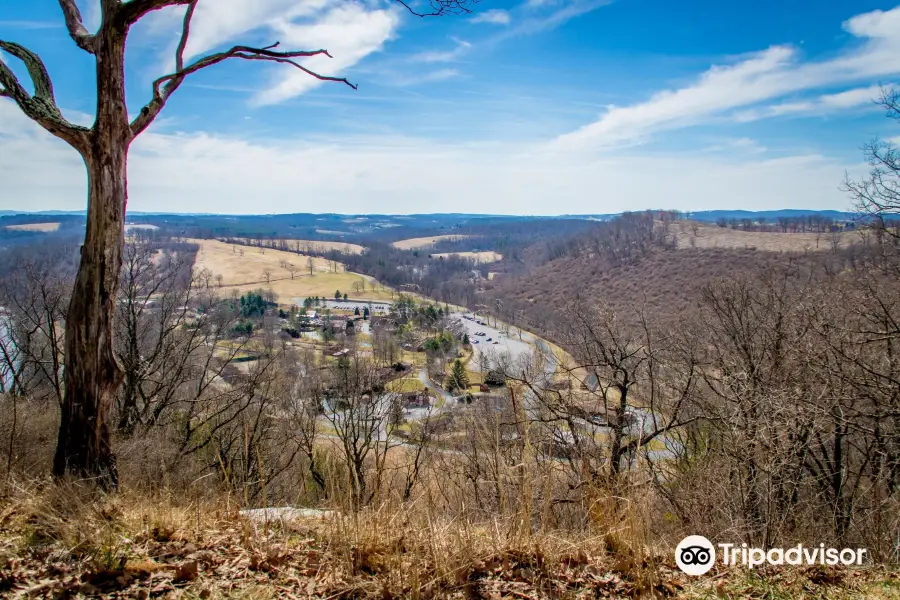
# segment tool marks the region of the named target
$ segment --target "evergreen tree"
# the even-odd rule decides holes
[[[453,364],[452,370],[448,380],[447,387],[450,392],[459,391],[465,391],[469,386],[469,382],[467,373],[463,364],[459,359],[456,359]]]
[[[364,320],[368,320],[370,316],[370,310],[368,306],[365,306],[363,310],[363,318]]]
[[[336,290],[335,295],[335,300],[340,300],[341,298],[341,292],[338,290]]]

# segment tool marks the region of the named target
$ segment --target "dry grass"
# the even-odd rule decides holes
[[[196,260],[196,267],[209,269],[214,275],[222,275],[223,291],[234,290],[241,293],[259,288],[270,289],[274,292],[279,302],[290,303],[293,299],[311,296],[333,297],[336,290],[348,294],[349,298],[371,300],[390,300],[390,292],[380,288],[372,289],[371,278],[355,273],[344,271],[344,265],[337,263],[338,272],[330,272],[331,261],[313,257],[314,275],[310,276],[306,268],[308,256],[294,253],[268,249],[261,252],[259,248],[229,244],[213,240],[191,240],[200,246]],[[287,261],[301,268],[292,279],[288,271],[280,266],[281,261]],[[358,282],[366,282],[365,291],[357,292],[353,286]],[[271,273],[271,281],[267,284],[264,272],[267,268]]]
[[[17,597],[220,598],[520,598],[524,599],[621,597],[644,598],[834,598],[898,598],[898,575],[885,569],[771,568],[753,571],[717,569],[701,578],[688,578],[675,569],[669,553],[635,546],[644,540],[632,530],[640,527],[638,511],[609,523],[590,524],[579,533],[529,528],[511,514],[498,516],[491,522],[475,523],[465,519],[446,520],[428,510],[427,498],[350,513],[337,512],[328,517],[302,517],[289,521],[242,518],[232,498],[188,498],[184,492],[144,495],[125,490],[117,496],[93,497],[82,486],[32,483],[12,486],[0,504],[0,595]],[[598,520],[610,518],[598,507],[593,513]]]
[[[454,255],[461,258],[474,260],[477,263],[488,263],[500,261],[503,258],[501,254],[491,251],[480,251],[478,252],[461,252],[443,253],[431,254],[432,258],[447,258]]]
[[[731,248],[735,249],[752,248],[760,251],[779,252],[829,251],[833,248],[833,239],[841,249],[860,240],[858,232],[820,233],[794,233],[743,231],[720,227],[714,224],[685,221],[680,221],[670,225],[670,230],[674,233],[678,248]]]
[[[307,251],[312,250],[313,253],[323,253],[331,251],[336,251],[347,254],[361,254],[367,249],[363,246],[345,242],[295,239],[285,239],[284,242],[287,243],[289,248],[293,248],[298,245],[302,251]],[[246,241],[250,241],[248,238],[242,238]]]
[[[412,250],[432,247],[433,245],[442,241],[456,241],[472,237],[465,235],[441,235],[439,236],[414,238],[393,242],[392,246],[398,249],[405,250]]]
[[[385,386],[388,391],[400,393],[409,393],[421,391],[426,389],[425,385],[417,378],[403,378],[391,381]]]
[[[5,227],[10,230],[21,231],[42,232],[46,233],[50,232],[54,232],[58,230],[60,226],[60,222],[50,222],[46,223],[38,223],[14,225],[9,225]]]

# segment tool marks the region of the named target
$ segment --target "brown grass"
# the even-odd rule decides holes
[[[742,249],[746,248],[770,252],[786,252],[829,251],[833,249],[832,240],[837,242],[838,247],[843,248],[860,241],[858,232],[818,233],[801,232],[797,233],[775,232],[745,231],[720,227],[714,224],[684,221],[679,221],[670,225],[670,231],[674,234],[678,248],[721,248]],[[693,231],[696,226],[696,235]]]
[[[279,302],[290,303],[292,299],[313,296],[333,297],[336,290],[347,293],[349,298],[368,300],[389,300],[392,294],[379,286],[373,290],[370,277],[345,271],[343,264],[337,263],[338,272],[330,272],[331,262],[321,258],[313,257],[314,275],[310,276],[306,268],[308,256],[266,248],[262,253],[259,248],[229,244],[213,240],[191,240],[200,246],[196,260],[196,267],[209,269],[214,275],[222,275],[223,291],[234,290],[240,293],[259,288],[270,289],[274,292]],[[284,259],[302,269],[294,274],[294,280],[280,264]],[[356,282],[366,282],[366,290],[358,293],[353,287]],[[267,284],[264,273],[267,268],[272,272],[271,282]]]
[[[637,511],[603,527],[591,523],[580,533],[525,528],[509,515],[499,515],[493,522],[475,523],[463,518],[449,521],[430,513],[423,497],[404,505],[384,505],[353,514],[339,512],[327,517],[308,517],[287,521],[241,517],[233,498],[192,498],[182,491],[145,495],[126,490],[114,496],[96,497],[79,485],[34,482],[12,485],[0,503],[0,594],[16,597],[54,597],[95,596],[127,598],[430,598],[519,598],[523,599],[611,597],[652,598],[834,598],[898,598],[898,574],[883,568],[769,568],[752,571],[718,568],[704,577],[690,578],[677,571],[668,552],[635,548],[641,537],[627,537],[640,525]],[[597,502],[594,518],[607,521],[607,502]]]
[[[414,238],[393,242],[392,244],[395,248],[403,250],[412,250],[432,247],[433,245],[442,241],[456,241],[472,237],[465,235],[441,235],[439,236]]]
[[[20,231],[43,232],[43,233],[54,232],[58,230],[60,226],[60,222],[49,222],[47,223],[38,223],[14,225],[9,225],[5,227],[10,230]]]

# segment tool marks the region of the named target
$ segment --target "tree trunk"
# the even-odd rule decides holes
[[[109,420],[116,392],[124,376],[113,351],[113,323],[124,239],[124,224],[127,195],[126,163],[129,144],[132,138],[125,101],[124,74],[124,55],[125,31],[105,22],[96,39],[97,85],[97,120],[93,129],[90,146],[84,150],[83,157],[87,168],[89,193],[86,233],[80,263],[66,320],[65,391],[58,441],[53,468],[54,476],[70,475],[92,479],[105,488],[116,488],[118,481],[114,457],[110,444]]]

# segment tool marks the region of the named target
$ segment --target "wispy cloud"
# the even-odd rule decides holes
[[[696,82],[684,88],[659,92],[646,101],[622,107],[612,106],[598,120],[556,140],[556,146],[608,146],[661,131],[690,126],[705,122],[734,110],[762,104],[793,94],[810,91],[828,86],[843,85],[900,73],[900,7],[887,11],[874,11],[855,16],[843,24],[844,30],[863,41],[831,59],[823,61],[803,61],[795,48],[788,46],[774,46],[747,56],[732,64],[713,67],[701,75]],[[834,95],[825,101],[836,107],[855,103],[865,92],[853,90],[846,95]],[[764,106],[760,109],[765,111],[773,108]]]
[[[501,9],[492,9],[476,14],[473,18],[469,19],[471,23],[485,23],[501,25],[506,25],[510,23],[511,19],[509,12]]]
[[[472,48],[472,44],[464,40],[454,38],[453,40],[456,44],[456,47],[450,50],[442,51],[429,51],[423,52],[410,56],[409,60],[413,62],[435,63],[440,62],[452,62],[457,60],[467,53]]]
[[[388,75],[382,79],[382,83],[402,87],[409,87],[425,83],[432,83],[456,78],[462,75],[457,69],[449,68],[445,68],[416,75],[400,74],[392,75]]]
[[[847,90],[839,93],[822,95],[805,101],[787,102],[738,112],[733,117],[740,122],[748,122],[764,118],[784,116],[793,116],[805,114],[812,115],[820,115],[867,105],[874,105],[874,101],[879,97],[882,89],[880,85],[876,85]]]
[[[611,4],[614,0],[572,0],[559,8],[544,14],[527,17],[518,21],[512,26],[496,36],[491,41],[495,43],[503,41],[516,36],[532,35],[554,29],[573,19],[603,7]],[[530,7],[535,10],[556,6],[554,1],[546,1]],[[530,6],[526,2],[526,8]]]
[[[52,29],[60,28],[63,24],[62,21],[58,22],[52,21],[41,21],[19,20],[0,20],[0,28],[7,28],[19,30],[29,30]]]

